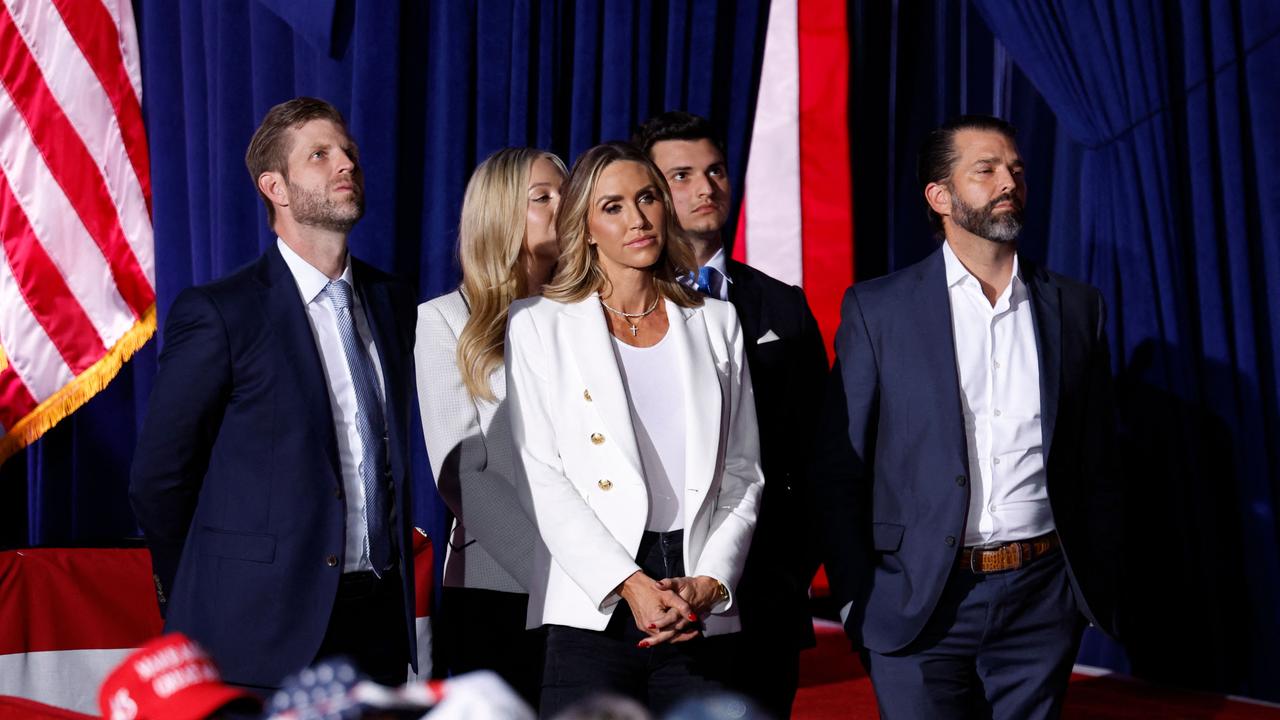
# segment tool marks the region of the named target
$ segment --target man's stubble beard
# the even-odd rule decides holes
[[[298,224],[343,233],[349,233],[353,226],[363,216],[364,208],[363,189],[353,181],[352,197],[345,201],[336,201],[329,198],[327,186],[322,192],[314,192],[292,184],[288,184],[293,218]]]

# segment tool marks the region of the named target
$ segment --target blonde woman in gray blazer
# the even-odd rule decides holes
[[[660,715],[684,697],[721,689],[730,659],[704,637],[738,631],[734,593],[747,556],[763,484],[754,404],[738,318],[731,304],[703,297],[681,282],[693,265],[693,250],[679,231],[666,182],[648,158],[629,145],[611,143],[593,148],[578,159],[566,184],[557,230],[562,249],[555,276],[541,297],[519,301],[510,308],[506,360],[508,409],[517,453],[515,472],[523,499],[545,544],[536,548],[530,581],[529,624],[548,626],[541,715],[548,718],[590,694],[606,690],[632,696]]]
[[[539,293],[553,271],[558,254],[555,220],[565,168],[556,155],[528,148],[509,148],[496,152],[477,167],[466,188],[460,223],[459,253],[463,274],[461,288],[419,306],[415,352],[418,394],[425,440],[438,490],[454,518],[447,546],[441,604],[435,619],[436,669],[452,675],[485,668],[496,671],[536,707],[544,645],[540,633],[524,630],[533,549],[540,543],[538,533],[521,506],[512,483],[512,437],[505,407],[504,340],[508,308],[514,300]]]

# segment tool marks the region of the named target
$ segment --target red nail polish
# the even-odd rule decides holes
[[[656,624],[650,624],[647,626],[649,630],[656,629]]]
[[[649,643],[646,641],[640,641],[636,646],[642,649],[646,649],[649,647]]]
[[[698,617],[695,613],[690,613],[688,617],[688,620],[692,622],[696,622],[698,621]]]

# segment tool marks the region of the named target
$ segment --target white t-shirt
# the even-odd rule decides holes
[[[685,399],[673,345],[668,334],[654,346],[646,348],[632,347],[613,337],[613,344],[628,397],[632,419],[650,501],[650,509],[646,527],[648,531],[663,532],[682,529],[684,525],[685,455]]]

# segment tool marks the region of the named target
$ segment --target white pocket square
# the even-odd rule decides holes
[[[780,340],[780,337],[771,329],[757,340],[758,345]]]

